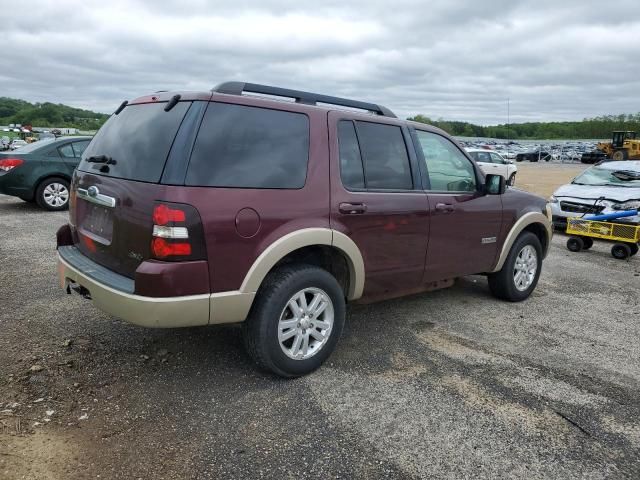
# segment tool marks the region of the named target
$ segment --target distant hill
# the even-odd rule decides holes
[[[0,97],[0,125],[5,125],[18,123],[41,127],[71,127],[83,130],[97,130],[108,119],[109,115],[76,108],[65,105],[46,102],[33,104],[23,100]]]
[[[408,119],[415,121],[432,125],[444,130],[449,134],[457,136],[480,137],[507,139],[535,140],[546,139],[611,139],[611,132],[615,130],[632,130],[640,133],[640,113],[636,114],[609,115],[570,122],[531,122],[506,125],[482,126],[464,122],[444,120],[443,119],[433,120],[423,115],[418,115]]]

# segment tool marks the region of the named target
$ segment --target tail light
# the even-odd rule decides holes
[[[0,159],[0,170],[7,172],[23,164],[24,160],[16,158],[7,158],[5,159]]]
[[[206,258],[203,229],[200,217],[196,209],[192,206],[184,204],[177,204],[165,202],[159,202],[154,205],[153,216],[153,224],[151,248],[151,254],[155,259],[169,261],[174,260],[198,260]]]

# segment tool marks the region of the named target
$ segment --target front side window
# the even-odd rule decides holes
[[[440,135],[429,132],[417,130],[416,135],[425,159],[430,185],[430,190],[449,192],[472,192],[476,190],[476,181],[475,170],[472,164],[457,147],[451,141]]]
[[[210,103],[207,109],[194,146],[186,177],[186,185],[244,188],[298,189],[303,187],[306,180],[310,138],[308,117],[303,114],[234,104]]]
[[[499,155],[494,153],[490,153],[492,163],[497,164],[504,164],[504,160]]]

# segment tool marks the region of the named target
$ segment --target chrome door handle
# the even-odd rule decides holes
[[[436,212],[445,213],[452,213],[455,209],[455,208],[452,204],[438,203],[435,206],[435,210]]]
[[[367,208],[364,203],[351,203],[345,202],[339,204],[339,212],[343,214],[361,214],[365,213]]]

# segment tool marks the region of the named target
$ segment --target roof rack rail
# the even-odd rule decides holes
[[[308,92],[251,83],[233,81],[221,83],[213,88],[211,92],[234,95],[242,95],[243,92],[255,93],[273,96],[291,98],[298,103],[313,105],[317,105],[318,102],[328,104],[353,108],[369,111],[376,114],[387,117],[397,118],[395,114],[386,107],[376,104]]]

